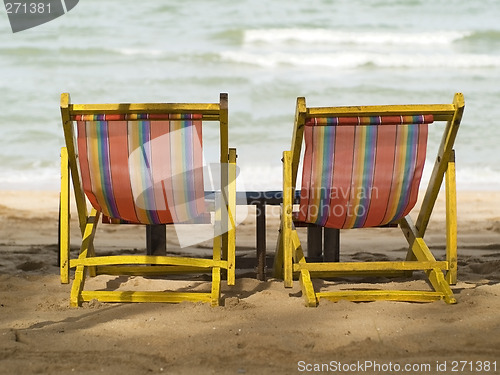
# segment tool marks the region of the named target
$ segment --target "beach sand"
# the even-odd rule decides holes
[[[388,366],[410,364],[414,370],[406,373],[492,374],[500,370],[500,192],[458,192],[459,265],[457,285],[452,288],[459,302],[454,306],[440,301],[426,304],[398,302],[355,303],[344,301],[336,303],[322,300],[317,308],[305,308],[297,281],[291,290],[271,277],[265,282],[256,280],[254,269],[240,269],[235,287],[223,287],[223,306],[213,308],[206,304],[110,304],[93,301],[78,308],[69,308],[70,285],[60,284],[57,262],[57,222],[58,194],[53,192],[1,191],[0,196],[0,374],[147,374],[151,373],[188,374],[209,373],[228,374],[355,373],[378,374],[397,373]],[[405,241],[399,229],[366,229],[341,232],[341,256],[343,260],[390,260],[405,257]],[[115,253],[121,245],[130,252],[145,253],[145,228],[107,225],[99,228],[96,239],[96,252]],[[206,276],[186,282],[171,280],[153,280],[140,277],[99,277],[88,282],[89,286],[160,288],[192,286],[200,290],[207,287]],[[444,256],[445,240],[444,201],[440,196],[426,236],[427,243],[439,259]],[[251,215],[237,230],[237,255],[239,260],[255,257],[255,234],[254,219]],[[361,281],[370,288],[429,288],[422,275],[416,274],[412,279],[398,283],[387,279]],[[268,220],[267,253],[272,256],[276,240],[278,221],[276,210],[270,210]],[[74,225],[71,244],[75,255],[79,246],[77,229]],[[338,365],[358,365],[354,371],[340,371]],[[175,248],[175,236],[168,232],[169,251]],[[189,249],[206,253],[207,249]]]

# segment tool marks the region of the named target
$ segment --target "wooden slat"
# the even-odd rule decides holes
[[[324,298],[333,301],[345,300],[356,301],[369,301],[384,300],[397,301],[420,302],[431,302],[444,299],[444,295],[438,292],[418,291],[396,290],[357,290],[355,291],[346,291],[324,292],[315,293],[318,299]]]
[[[83,238],[78,260],[86,260],[90,252],[92,252],[94,239],[98,222],[100,217],[100,212],[93,208],[90,215],[87,220],[87,223],[84,229]],[[81,301],[81,293],[84,287],[87,272],[87,268],[82,265],[76,267],[74,279],[71,290],[70,297],[70,306],[77,307]],[[70,262],[70,268],[71,266],[71,260]]]
[[[71,115],[94,114],[119,114],[142,113],[172,113],[181,114],[185,113],[194,114],[200,113],[210,116],[218,116],[220,111],[220,105],[217,103],[202,103],[198,104],[184,103],[117,103],[113,104],[69,104],[69,110]]]
[[[292,191],[295,191],[291,185],[292,179],[291,174],[292,165],[291,152],[286,150],[283,154],[283,187],[284,185],[283,198],[282,218],[283,224],[282,226],[283,244],[284,253],[283,251],[284,267],[283,265],[284,283],[285,287],[293,287],[293,268],[292,270],[294,248],[293,250],[292,231],[293,224],[292,221]]]
[[[447,121],[451,119],[455,112],[455,106],[452,104],[440,104],[436,105],[394,105],[372,106],[357,106],[335,107],[317,107],[307,108],[307,118],[318,117],[337,117],[374,116],[412,115],[425,114],[433,114],[436,121]]]
[[[62,93],[60,101],[60,106],[62,122],[66,145],[71,176],[77,209],[81,234],[83,236],[86,224],[88,213],[85,196],[81,182],[78,165],[76,157],[76,150],[74,128],[69,111],[70,101],[70,95],[67,93]]]
[[[446,191],[446,258],[449,263],[449,269],[446,275],[446,279],[449,284],[454,285],[457,283],[457,208],[456,185],[455,160],[455,153],[453,149],[448,166],[446,173],[445,187]]]
[[[335,271],[331,272],[327,271],[310,271],[311,276],[315,278],[331,279],[332,278],[355,277],[373,277],[396,278],[400,278],[407,277],[408,271],[392,270],[383,270],[379,271]]]
[[[279,279],[284,279],[283,271],[284,259],[284,250],[283,227],[283,220],[280,220],[280,228],[278,233],[278,237],[276,243],[276,249],[273,262],[273,277]]]
[[[266,204],[259,202],[256,205],[256,247],[257,269],[256,275],[258,280],[262,281],[266,281]]]
[[[96,272],[97,275],[127,275],[131,276],[154,275],[188,274],[209,273],[211,268],[203,267],[175,266],[154,265],[154,266],[145,265],[141,266],[114,266],[98,266]]]
[[[221,207],[220,207],[218,216],[216,210],[216,222],[220,222],[221,234],[219,235],[220,253],[217,255],[218,259],[227,259],[229,246],[229,234],[227,230],[228,229],[229,221],[228,213],[230,212],[228,192],[229,180],[229,146],[228,123],[228,97],[227,93],[220,93],[220,117],[219,128],[220,140],[219,138],[220,146],[221,181],[221,187],[222,199],[220,203]],[[214,241],[214,259],[216,259],[215,243]],[[223,214],[221,211],[223,209]]]
[[[407,216],[400,220],[400,226],[409,244],[411,252],[417,260],[423,262],[427,261],[434,262],[435,258],[419,234],[417,229],[409,216]],[[456,303],[456,300],[450,287],[444,278],[443,272],[439,268],[434,268],[431,270],[426,271],[429,281],[437,292],[441,292],[444,296],[445,301],[448,303]]]
[[[235,148],[230,148],[229,151],[228,176],[228,233],[227,270],[227,281],[228,285],[235,285],[235,266],[236,258],[235,254],[236,240],[236,160],[237,156]]]
[[[343,272],[372,271],[407,271],[428,270],[436,268],[444,270],[448,270],[448,262],[444,261],[383,261],[379,262],[342,262],[314,263],[294,264],[293,271],[297,272],[303,269],[306,269],[312,272],[316,271],[321,272],[334,272],[338,271]]]
[[[442,137],[437,156],[428,184],[427,190],[423,199],[419,214],[416,221],[416,227],[421,237],[424,237],[425,232],[433,209],[447,168],[447,164],[450,158],[465,106],[464,98],[461,93],[457,93],[454,98],[454,104],[455,111],[453,116],[448,122]]]
[[[212,306],[218,306],[220,302],[221,292],[221,271],[220,267],[213,267],[212,270],[212,279],[211,292],[209,295],[209,302],[210,302]]]
[[[61,147],[61,189],[60,198],[59,237],[59,242],[60,250],[59,248],[60,259],[59,257],[61,283],[65,284],[69,283],[69,267],[70,245],[70,195],[69,197],[70,189],[69,166],[67,147]]]
[[[136,255],[125,255],[121,256],[102,256],[93,258],[73,259],[69,262],[71,267],[82,266],[116,265],[150,264],[161,265],[173,265],[184,266],[203,267],[208,268],[216,266],[224,268],[227,268],[227,261],[219,260],[216,261],[208,259],[180,257],[160,256]]]
[[[318,300],[316,296],[310,273],[306,268],[300,270],[299,280],[306,307],[316,307],[318,303]],[[306,261],[300,242],[297,231],[293,228],[292,235],[292,241],[293,249],[295,249],[295,257],[297,262],[301,265],[307,265]]]
[[[81,294],[81,298],[82,302],[88,302],[94,299],[103,302],[155,302],[178,303],[185,301],[196,302],[205,302],[209,303],[211,299],[211,293],[187,292],[167,292],[151,291],[147,292],[133,291],[83,291]]]
[[[316,307],[318,304],[318,299],[314,290],[309,271],[305,270],[301,270],[299,280],[305,305],[307,307]]]
[[[291,153],[291,187],[292,191],[295,191],[298,170],[301,154],[301,149],[303,141],[303,135],[305,126],[306,112],[306,101],[304,97],[298,97],[297,100],[296,112],[295,114],[293,136],[292,134]]]

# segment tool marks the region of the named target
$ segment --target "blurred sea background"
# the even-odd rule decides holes
[[[0,189],[59,189],[59,151],[64,142],[59,109],[60,93],[70,91],[74,103],[129,102],[217,102],[220,92],[229,92],[230,146],[237,147],[241,179],[246,189],[281,189],[281,153],[290,146],[296,97],[305,96],[309,106],[438,103],[451,103],[455,92],[463,92],[466,100],[465,114],[456,144],[458,188],[464,190],[500,190],[500,1],[426,0],[317,0],[299,1],[277,0],[190,0],[182,1],[82,0],[73,10],[53,21],[13,35],[4,7],[0,11]],[[433,159],[444,127],[430,126],[429,158]],[[426,168],[423,180],[431,173]]]

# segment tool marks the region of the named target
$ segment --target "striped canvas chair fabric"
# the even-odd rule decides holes
[[[297,99],[291,149],[283,151],[283,203],[274,266],[274,276],[283,279],[285,287],[293,287],[294,277],[298,277],[306,306],[317,306],[320,299],[362,301],[388,300],[422,302],[441,300],[450,303],[457,303],[450,286],[457,282],[457,229],[454,143],[465,107],[463,95],[456,92],[452,104],[421,104],[315,107],[307,106],[304,96]],[[339,230],[344,229],[380,226],[399,227],[409,246],[404,260],[366,261],[339,257]],[[411,277],[414,271],[423,271],[432,287],[431,291],[370,287],[346,288],[338,284],[333,291],[327,283],[313,284],[313,278],[378,277]],[[423,239],[443,181],[446,201],[446,260],[437,260]],[[416,203],[421,178],[426,159],[428,127],[432,122],[436,128],[444,125],[443,134],[429,180],[415,223],[409,213]],[[299,211],[295,213],[293,196],[298,185],[300,163],[302,163],[302,175]],[[299,236],[298,227],[306,226],[308,231],[307,254]],[[363,234],[377,236],[376,230]],[[365,251],[366,246],[360,246],[360,251]],[[320,260],[322,250],[325,256]]]
[[[128,114],[126,115],[77,115],[72,118],[77,124],[78,156],[84,192],[95,209],[102,211],[113,222],[124,222],[146,224],[164,224],[194,221],[206,215],[204,198],[201,115],[181,114]]]
[[[416,203],[420,180],[425,161],[427,138],[427,124],[434,122],[432,115],[419,116],[345,117],[310,118],[306,121],[304,130],[305,150],[302,179],[300,207],[297,217],[299,221],[337,229],[380,226],[390,223],[407,215]]]
[[[69,93],[62,93],[60,105],[65,144],[61,149],[61,179],[59,240],[61,283],[70,283],[71,269],[74,269],[69,305],[75,307],[95,299],[102,302],[154,302],[177,303],[185,301],[210,303],[213,307],[220,305],[222,280],[227,279],[227,285],[235,285],[235,244],[236,180],[236,149],[228,147],[228,95],[222,92],[217,103],[134,103],[72,104]],[[95,237],[105,235],[96,231],[102,216],[103,222],[140,224],[146,227],[147,252],[130,254],[126,247],[112,253],[99,253],[100,246],[95,246]],[[104,288],[85,285],[88,278],[100,275],[168,277],[175,274],[175,279],[189,281],[198,275],[209,275],[209,285],[190,288],[161,284],[147,290],[107,284]],[[202,129],[209,121],[218,127],[217,152],[221,165],[220,175],[212,178],[219,186],[215,190],[216,201],[205,199],[205,180],[209,173],[204,173],[202,139]],[[164,224],[173,224],[181,248],[199,242],[213,240],[212,257],[207,257],[203,254],[166,252],[166,232]],[[77,210],[81,241],[78,257],[71,257],[71,194],[71,184]],[[196,233],[188,242],[182,240],[179,230],[186,228],[186,237]],[[178,223],[207,224],[194,226],[174,225]],[[116,238],[116,248],[122,247]]]

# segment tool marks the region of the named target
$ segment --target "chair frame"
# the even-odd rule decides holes
[[[219,305],[221,296],[221,270],[227,270],[227,285],[235,285],[235,228],[236,196],[236,149],[228,147],[228,96],[224,93],[220,94],[220,103],[130,103],[108,104],[71,104],[69,94],[64,92],[61,96],[61,112],[66,146],[61,149],[60,243],[60,274],[62,283],[69,283],[71,268],[76,268],[70,296],[70,305],[75,307],[93,299],[105,302],[167,302],[176,303],[184,301],[206,302],[214,306]],[[149,113],[202,114],[202,121],[220,122],[220,151],[222,199],[227,215],[222,215],[220,207],[216,208],[215,219],[225,230],[223,234],[214,236],[212,259],[166,256],[138,255],[95,256],[94,239],[101,212],[93,208],[89,213],[79,171],[75,142],[73,115],[106,114],[130,114],[133,113]],[[159,275],[185,273],[202,273],[211,272],[212,279],[211,292],[207,293],[196,292],[130,291],[83,291],[87,272],[93,277],[100,274],[113,275]],[[72,183],[78,214],[78,219],[82,240],[78,258],[70,260],[70,179]]]
[[[293,287],[293,276],[298,276],[306,306],[317,306],[321,298],[337,301],[343,299],[355,301],[391,300],[400,301],[426,302],[443,299],[447,303],[457,303],[450,286],[457,282],[457,225],[455,163],[455,153],[453,147],[465,107],[464,96],[456,92],[452,104],[436,105],[399,105],[340,107],[307,107],[304,97],[298,97],[297,102],[291,150],[283,152],[283,203],[280,228],[274,266],[275,277],[283,278],[285,287]],[[432,114],[435,121],[446,121],[444,132],[426,192],[415,225],[408,214],[397,222],[407,240],[409,246],[406,261],[360,262],[339,262],[307,263],[292,218],[293,201],[302,146],[305,123],[308,118],[325,117],[416,115],[417,114]],[[378,290],[359,290],[324,292],[315,292],[311,277],[377,276],[411,276],[412,271],[424,270],[434,291]],[[446,216],[446,261],[437,261],[423,239],[444,178],[445,180]]]

